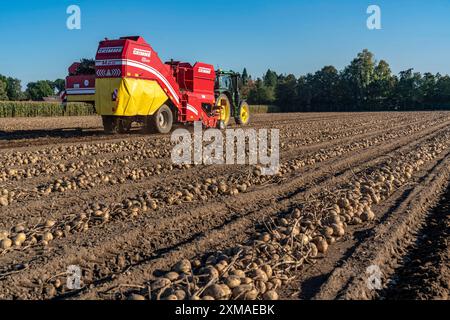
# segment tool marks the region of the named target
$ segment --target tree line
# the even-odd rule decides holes
[[[366,49],[359,53],[355,59],[341,71],[332,66],[326,66],[313,74],[302,75],[298,78],[291,74],[287,75],[277,73],[271,70],[267,71],[262,78],[252,79],[245,68],[242,74],[242,93],[247,99],[250,104],[275,104],[285,112],[364,111],[417,110],[438,109],[450,109],[450,76],[446,75],[427,73],[422,74],[410,69],[401,72],[397,75],[393,74],[388,63],[384,60],[376,61],[373,54]]]
[[[250,104],[263,104],[276,105],[284,112],[361,111],[446,109],[450,109],[450,76],[446,75],[427,73],[422,74],[410,69],[401,72],[397,75],[393,74],[387,60],[376,61],[373,53],[366,49],[359,53],[343,70],[339,71],[333,66],[326,66],[313,74],[302,75],[298,78],[292,74],[279,74],[269,69],[262,78],[252,79],[245,68],[242,74],[241,92]],[[4,76],[0,74],[0,101],[5,100],[15,101],[22,100],[28,100],[41,101],[45,97],[57,94],[64,90],[65,83],[64,79],[58,79],[54,81],[44,80],[28,83],[26,90],[22,91],[20,79]],[[82,59],[75,74],[91,74],[95,69],[93,59]]]
[[[59,93],[65,89],[65,79],[57,79],[53,81],[47,80],[41,80],[34,82],[28,83],[25,91],[22,91],[21,80],[11,77],[7,77],[0,74],[0,101],[23,101],[25,100],[42,101],[45,97],[52,96]]]

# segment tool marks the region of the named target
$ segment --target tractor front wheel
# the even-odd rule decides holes
[[[216,101],[216,109],[218,110],[219,114],[219,123],[223,125],[223,127],[227,127],[229,123],[231,115],[231,105],[230,100],[226,94],[220,94]]]
[[[235,120],[237,124],[242,125],[246,125],[249,123],[250,119],[250,109],[248,104],[244,101],[242,101],[239,106],[237,114],[235,116]]]
[[[149,126],[150,131],[154,133],[160,133],[165,134],[170,132],[172,128],[173,122],[173,115],[172,110],[166,105],[164,105],[161,107],[150,117],[148,126]]]

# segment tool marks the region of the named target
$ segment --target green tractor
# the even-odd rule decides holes
[[[239,86],[241,82],[241,77],[239,73],[231,71],[224,71],[220,69],[216,71],[215,93],[216,99],[216,107],[220,113],[219,124],[219,128],[223,129],[227,127],[232,116],[238,125],[247,125],[250,120],[250,111],[249,106],[245,100],[242,100],[239,90]]]

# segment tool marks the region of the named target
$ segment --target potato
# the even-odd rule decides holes
[[[5,239],[1,240],[0,244],[0,248],[4,250],[9,249],[12,245],[13,244],[12,240],[8,238],[3,238]]]
[[[165,278],[159,278],[152,282],[151,285],[151,290],[158,290],[163,288],[166,287],[170,286],[171,282],[172,283],[169,279]]]
[[[253,281],[253,279],[249,277],[243,277],[245,278],[241,278],[241,283],[244,284],[251,284]]]
[[[330,245],[335,243],[336,242],[336,238],[332,236],[330,236],[326,238],[326,242]]]
[[[255,288],[260,294],[264,294],[267,290],[267,288],[266,283],[260,280],[256,280],[258,281],[255,281]]]
[[[219,276],[219,271],[215,268],[213,266],[209,265],[202,270],[202,274],[204,274],[208,275],[210,279],[217,279]]]
[[[2,240],[9,237],[9,232],[4,230],[1,230],[0,233],[0,240]]]
[[[1,196],[0,199],[0,206],[8,206],[9,204],[9,202],[7,196]]]
[[[278,300],[279,297],[276,291],[272,290],[270,290],[266,292],[263,295],[263,300]]]
[[[371,209],[370,208],[366,208],[363,213],[362,213],[360,217],[362,221],[367,222],[367,221],[371,221],[375,219],[375,215]]]
[[[178,279],[181,276],[176,272],[171,271],[173,272],[168,272],[165,276],[165,278],[169,279],[170,281],[174,281]]]
[[[309,242],[309,238],[306,234],[302,233],[300,233],[297,237],[297,239],[302,246],[304,246],[308,244]]]
[[[22,232],[22,233],[17,234],[14,239],[14,242],[17,246],[18,243],[19,247],[26,239],[26,234]]]
[[[221,260],[220,262],[215,265],[215,268],[220,272],[218,273],[222,273],[224,270],[228,265],[229,264],[225,261],[227,260]]]
[[[232,289],[239,286],[241,283],[241,279],[240,277],[235,275],[231,275],[231,276],[226,277],[224,281],[227,286]]]
[[[177,298],[177,300],[185,300],[187,296],[186,291],[179,289],[174,292],[174,294]]]
[[[187,274],[191,272],[191,264],[189,260],[185,259],[184,259],[180,261],[174,266],[173,270],[179,273],[183,273]]]
[[[245,278],[246,276],[245,272],[239,269],[235,269],[230,272],[230,275],[234,275],[240,278]]]
[[[261,241],[265,242],[269,242],[271,239],[271,235],[269,233],[265,232],[261,234],[259,238]]]
[[[267,277],[271,278],[273,274],[273,271],[270,265],[266,264],[261,267],[262,272],[263,270],[267,276]]]
[[[276,278],[272,278],[271,280],[270,278],[270,283],[274,284],[273,285],[274,290],[275,289],[281,287],[282,283],[281,279]]]
[[[247,293],[249,293],[249,296],[252,298],[255,292],[253,291],[256,291],[252,285],[246,284],[244,284],[237,287],[232,290],[232,295],[234,299],[244,300],[246,297]]]
[[[42,239],[44,241],[45,241],[49,242],[53,240],[53,236],[51,232],[47,232],[43,234]]]
[[[313,241],[316,246],[319,253],[326,253],[328,249],[328,244],[326,240],[322,237],[317,237],[313,239]]]
[[[93,214],[95,217],[100,217],[105,213],[101,210],[95,210]]]
[[[226,299],[230,298],[230,297],[232,293],[231,289],[225,284],[220,284],[221,287],[225,294],[224,295],[222,298],[222,299]]]
[[[362,223],[362,220],[358,217],[353,217],[351,221],[350,220],[350,224],[357,225]]]
[[[14,232],[17,233],[23,232],[25,231],[25,227],[22,225],[18,225],[14,227]]]
[[[260,280],[264,282],[267,282],[268,280],[268,276],[263,270],[259,269],[255,269],[254,271],[253,269],[250,275],[253,279],[254,280]]]
[[[210,296],[214,298],[216,300],[218,300],[226,296],[227,292],[224,290],[222,285],[217,284],[213,284],[206,288],[206,289],[204,292],[206,296]]]
[[[144,296],[137,294],[130,294],[132,295],[128,296],[128,300],[141,301],[142,301],[146,300]]]
[[[324,227],[321,232],[323,232],[321,233],[325,236],[329,236],[333,235],[333,228],[329,227]]]
[[[57,222],[51,219],[50,219],[45,222],[45,226],[46,228],[50,228],[54,226],[56,223]]]
[[[331,227],[333,230],[333,235],[336,237],[341,237],[345,235],[345,230],[343,226],[341,225],[336,224],[332,224]]]

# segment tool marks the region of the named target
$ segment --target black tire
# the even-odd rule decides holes
[[[102,116],[102,121],[105,133],[112,134],[114,134],[118,133],[117,118],[113,116]]]
[[[224,114],[224,119],[221,119],[222,116],[220,116],[220,120],[225,126],[226,128],[229,124],[230,120],[233,115],[233,107],[229,98],[226,94],[223,93],[218,96],[216,100],[216,104],[215,108],[219,110],[222,106],[223,103],[225,109]]]
[[[165,134],[170,132],[172,128],[173,122],[173,115],[172,111],[167,105],[163,105],[156,111],[154,115],[153,115],[149,118],[148,125],[150,132],[154,133],[158,133]]]
[[[123,134],[124,133],[129,133],[131,129],[132,124],[133,120],[127,117],[122,117],[118,119],[118,132]]]
[[[241,102],[238,108],[237,113],[235,116],[235,120],[238,125],[245,125],[249,124],[251,116],[250,115],[250,110],[249,106],[246,101],[241,101]],[[245,111],[245,115],[246,116],[242,117],[243,113],[244,110]]]

